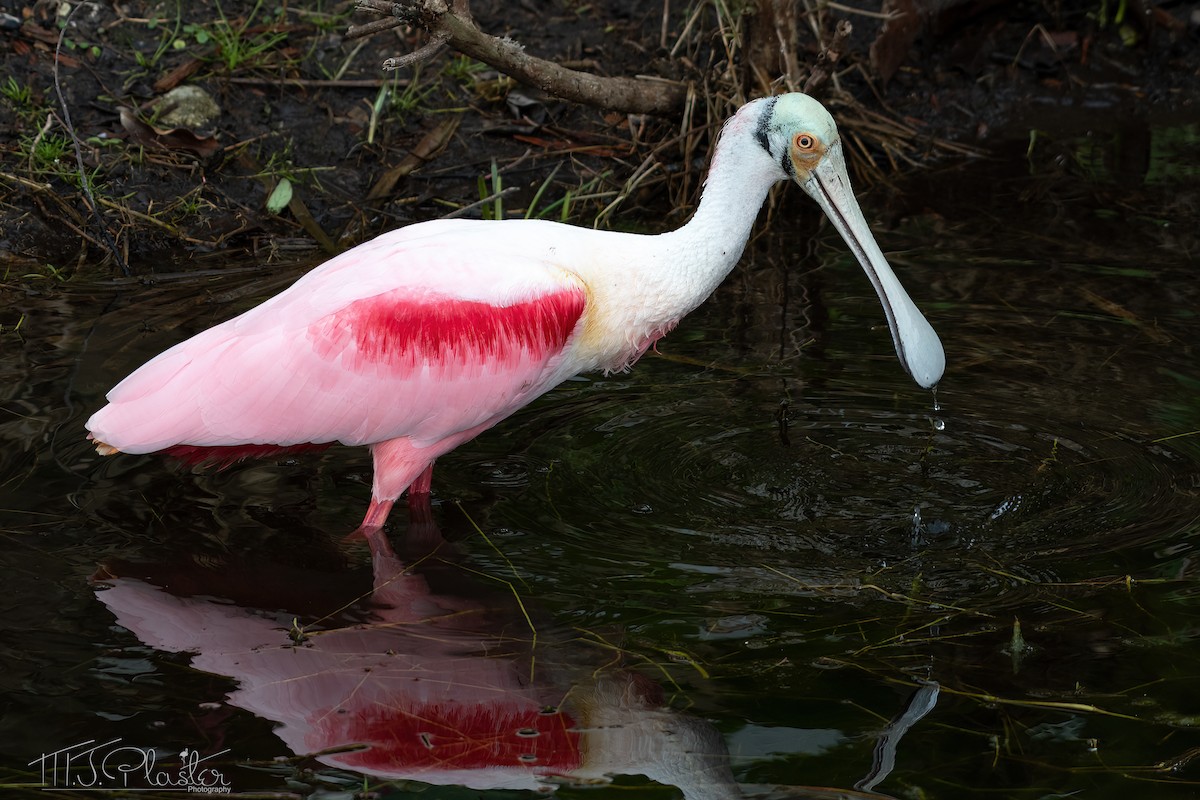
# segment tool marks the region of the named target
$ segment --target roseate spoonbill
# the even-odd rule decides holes
[[[188,460],[225,462],[300,447],[338,443],[371,447],[374,465],[372,497],[361,528],[379,529],[401,493],[429,493],[434,459],[491,427],[564,380],[583,371],[622,371],[710,295],[737,263],[769,187],[791,178],[819,204],[860,262],[880,297],[900,362],[921,387],[934,387],[944,372],[944,354],[940,341],[887,264],[853,196],[835,123],[823,106],[806,95],[795,93],[750,101],[726,122],[717,145],[699,206],[688,224],[659,236],[600,231],[545,221],[428,221],[387,233],[333,258],[259,306],[171,348],[134,372],[108,394],[108,402],[86,424],[100,454],[165,452]]]

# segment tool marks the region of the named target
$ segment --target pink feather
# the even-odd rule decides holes
[[[581,324],[587,294],[581,284],[562,273],[517,257],[491,252],[487,266],[450,266],[445,238],[420,230],[437,224],[395,231],[332,260],[268,302],[173,347],[134,372],[109,393],[109,403],[86,423],[96,442],[127,453],[164,452],[187,461],[219,464],[332,444],[371,445],[377,457],[373,517],[383,520],[393,500],[442,454],[508,416],[576,370],[561,363]],[[468,222],[457,233],[471,232]]]

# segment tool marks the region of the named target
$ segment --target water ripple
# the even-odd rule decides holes
[[[560,448],[565,437],[579,445],[547,478],[549,496],[559,510],[570,508],[566,536],[605,536],[607,555],[631,557],[700,546],[713,564],[800,566],[805,580],[844,581],[846,575],[896,572],[903,582],[918,572],[929,589],[943,593],[1006,594],[1015,601],[1029,586],[1073,579],[1082,560],[1094,574],[1123,574],[1133,568],[1128,553],[1174,532],[1195,529],[1197,463],[1178,451],[1158,445],[1117,417],[1041,414],[1047,406],[1031,403],[1026,414],[1002,397],[960,396],[945,404],[937,417],[887,397],[858,394],[852,385],[790,403],[786,430],[777,422],[778,380],[740,381],[736,401],[720,390],[639,391],[636,385],[608,389],[599,381],[593,390],[608,394],[552,431],[544,431],[530,450]],[[612,536],[614,526],[630,535]]]

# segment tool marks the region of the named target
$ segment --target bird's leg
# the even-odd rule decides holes
[[[433,462],[431,461],[424,470],[411,484],[408,488],[408,492],[410,499],[410,503],[413,495],[428,495],[431,489]]]
[[[371,502],[359,530],[363,532],[382,528],[385,523],[396,500],[408,488],[410,496],[424,496],[427,506],[431,483],[433,462],[426,452],[416,448],[407,438],[398,438],[371,445],[374,467]]]
[[[410,522],[425,522],[432,519],[430,497],[433,463],[429,463],[408,488],[408,501]],[[386,500],[373,496],[367,512],[360,527],[362,531],[381,528],[386,521],[394,504],[394,500]]]
[[[433,517],[430,499],[430,492],[433,464],[431,463],[410,486],[407,494],[409,517],[409,534],[423,526],[432,525]]]
[[[393,499],[380,499],[373,496],[365,516],[358,530],[365,534],[369,531],[381,529],[388,517],[394,503]]]
[[[415,525],[431,524],[433,519],[430,501],[430,491],[433,465],[431,462],[409,487],[408,502],[410,529]],[[388,517],[395,501],[373,496],[364,519],[352,537],[356,534],[364,536],[368,541],[373,553],[377,552],[377,543],[381,541],[386,545],[386,539],[381,530]]]

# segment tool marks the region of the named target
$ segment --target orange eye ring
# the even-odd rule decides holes
[[[816,152],[819,147],[819,141],[814,135],[804,132],[795,134],[793,138],[793,145],[799,152],[807,154]]]

